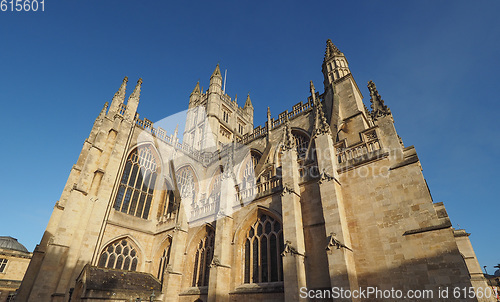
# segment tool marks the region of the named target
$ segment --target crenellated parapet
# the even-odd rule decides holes
[[[263,127],[261,126],[256,127],[252,132],[243,136],[241,140],[238,141],[239,143],[246,144],[256,139],[264,136],[267,134],[268,130],[271,131],[285,124],[286,120],[290,121],[312,110],[313,108],[313,103],[312,99],[308,99],[304,104],[302,101],[292,106],[292,111],[286,110],[278,115],[278,118],[271,118],[269,113],[270,128],[268,129],[267,125]]]

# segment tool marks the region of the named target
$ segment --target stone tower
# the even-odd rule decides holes
[[[371,110],[364,105],[362,93],[349,69],[345,55],[328,39],[323,64],[324,92],[317,91],[312,81],[308,85],[310,96],[274,117],[268,109],[266,125],[253,128],[253,105],[248,95],[243,109],[222,90],[222,74],[218,65],[210,78],[209,89],[203,92],[198,82],[190,95],[183,142],[137,114],[142,80],[137,84],[125,103],[127,77],[123,82],[108,108],[107,102],[96,120],[54,210],[44,235],[36,249],[18,295],[18,301],[128,301],[138,299],[160,301],[295,301],[312,297],[337,298],[340,291],[374,288],[384,291],[430,290],[434,296],[427,300],[437,300],[438,289],[471,288],[485,293],[487,286],[466,232],[453,229],[443,204],[432,200],[414,146],[405,147],[395,129],[393,114],[372,81],[368,82]],[[493,299],[461,296],[462,300],[489,301]],[[343,301],[358,301],[355,297],[343,297]]]
[[[234,140],[241,139],[243,135],[251,132],[253,128],[253,108],[249,94],[243,108],[238,106],[237,99],[232,100],[230,96],[225,93],[222,88],[222,77],[218,63],[211,77],[208,91],[204,92],[200,91],[199,81],[190,96],[189,107],[184,135],[184,141],[198,150],[207,150],[211,148],[217,148]]]

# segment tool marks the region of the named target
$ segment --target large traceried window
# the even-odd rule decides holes
[[[281,253],[284,248],[282,230],[282,225],[279,221],[266,214],[260,214],[256,222],[250,228],[247,232],[244,248],[244,283],[262,283],[283,281],[283,267]]]
[[[208,286],[209,280],[210,265],[213,257],[214,241],[215,233],[213,229],[207,227],[207,232],[205,236],[201,239],[197,246],[195,254],[195,259],[193,275],[192,286],[195,287]]]
[[[156,156],[154,151],[151,146],[145,145],[137,148],[130,154],[127,160],[116,198],[114,208],[118,211],[146,219],[148,218],[159,168],[159,161]]]
[[[99,267],[111,268],[115,269],[136,271],[138,263],[138,254],[135,246],[130,243],[128,239],[120,239],[108,245],[103,251],[100,256],[98,264]]]

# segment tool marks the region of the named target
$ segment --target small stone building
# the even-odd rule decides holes
[[[455,232],[443,204],[432,201],[415,148],[404,145],[395,128],[393,115],[371,80],[367,85],[371,110],[363,102],[362,92],[351,73],[345,55],[328,39],[322,67],[324,78],[323,89],[317,92],[313,83],[305,83],[305,99],[274,117],[268,109],[265,125],[254,126],[254,106],[248,95],[243,107],[226,93],[218,64],[205,91],[198,83],[190,95],[182,139],[178,128],[169,134],[161,122],[154,123],[137,113],[142,85],[141,78],[126,102],[126,77],[108,107],[107,102],[97,118],[57,202],[44,235],[36,249],[18,296],[21,301],[186,301],[297,301],[330,296],[333,288],[345,291],[374,287],[380,290],[430,290],[437,297],[439,288],[481,288],[487,286],[467,237]],[[159,111],[169,104],[158,102]],[[489,300],[466,297],[461,300]]]
[[[32,254],[21,244],[14,238],[7,236],[0,236],[0,302],[9,302],[14,301],[17,291],[28,267]]]

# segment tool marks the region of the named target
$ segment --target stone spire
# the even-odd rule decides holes
[[[388,115],[392,114],[391,113],[390,109],[384,104],[384,102],[379,94],[375,85],[373,81],[370,80],[367,85],[370,92],[370,95],[371,99],[370,99],[372,111],[371,113],[373,120],[377,120],[377,118],[382,117]]]
[[[219,66],[219,64],[217,64],[215,69],[213,73],[210,78],[209,91],[209,93],[213,93],[222,94],[222,78]]]
[[[129,97],[127,103],[127,105],[131,103],[130,102],[138,102],[140,98],[140,95],[142,83],[143,82],[142,78],[139,78],[133,92],[132,93]]]
[[[343,55],[340,51],[333,43],[330,39],[327,39],[327,41],[325,55],[324,61],[326,61],[336,55]]]
[[[271,117],[270,107],[268,107],[267,110],[267,118],[266,127],[267,133],[266,135],[267,137],[266,141],[269,145],[270,139],[270,135],[272,126]]]
[[[177,124],[175,130],[174,131],[174,135],[173,133],[175,140],[178,136],[179,124]]]
[[[136,112],[139,102],[140,98],[141,86],[143,81],[142,78],[139,78],[133,92],[131,94],[128,99],[126,108],[125,117],[127,119],[131,121],[133,121],[135,117]]]
[[[199,80],[196,85],[191,94],[191,95],[195,94],[199,94],[200,92]]]
[[[324,61],[322,67],[325,81],[324,79],[325,89],[330,84],[350,74],[350,71],[348,66],[348,62],[345,56],[333,43],[329,38],[326,46]]]
[[[105,116],[106,112],[106,111],[108,108],[109,103],[107,102],[106,101],[98,117],[99,120],[103,118]]]
[[[315,120],[313,136],[316,136],[320,134],[331,134],[331,130],[329,125],[324,114],[323,107],[321,101],[317,99],[314,85],[312,81],[310,81],[310,88],[311,96],[313,103],[315,115]]]
[[[219,64],[217,63],[216,67],[211,77],[215,77],[216,76],[222,78],[222,76],[220,70]]]
[[[248,107],[254,108],[253,107],[249,94],[248,93],[247,98],[244,106],[244,110],[245,109]]]
[[[126,86],[127,86],[128,78],[129,77],[125,76],[119,89],[115,94],[113,97],[108,115],[112,116],[119,111],[119,106],[125,102]]]
[[[287,116],[285,123],[284,134],[284,147],[283,145],[284,150],[288,150],[295,149],[296,146],[295,139],[291,131],[290,121],[289,120]]]

